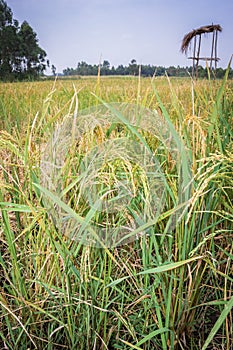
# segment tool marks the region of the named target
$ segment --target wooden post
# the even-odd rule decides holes
[[[193,79],[194,77],[195,65],[196,51],[196,35],[194,38],[194,42],[193,57],[193,61],[192,74]]]
[[[196,70],[196,77],[198,80],[198,70],[199,60],[200,54],[201,40],[201,34],[199,34],[199,41],[197,55]]]
[[[210,72],[212,69],[212,64],[214,51],[215,43],[215,31],[213,31],[212,45],[211,49],[211,53],[210,68]]]
[[[216,74],[217,64],[217,42],[218,36],[218,32],[216,29],[215,40],[215,72]]]

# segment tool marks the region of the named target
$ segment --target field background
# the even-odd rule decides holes
[[[0,84],[0,289],[0,349],[216,349],[232,349],[233,333],[232,305],[233,259],[232,239],[233,235],[233,157],[232,153],[233,139],[233,106],[232,81],[222,80],[216,81],[183,79],[119,77],[97,78]],[[33,184],[39,184],[41,151],[47,140],[47,131],[68,115],[72,115],[77,107],[79,111],[100,103],[96,96],[107,102],[123,102],[141,105],[152,110],[156,109],[167,120],[171,121],[180,144],[187,150],[183,159],[190,167],[193,179],[192,191],[185,214],[172,232],[166,232],[166,224],[173,212],[177,209],[175,200],[178,195],[177,183],[179,164],[173,164],[169,154],[162,154],[161,160],[172,194],[167,193],[165,211],[158,222],[150,228],[150,235],[141,237],[130,244],[111,249],[82,246],[64,236],[56,228],[44,205],[40,188]],[[156,139],[149,140],[145,134],[145,142],[153,148],[156,144]],[[64,181],[69,183],[68,174]],[[100,134],[107,130],[97,130]]]

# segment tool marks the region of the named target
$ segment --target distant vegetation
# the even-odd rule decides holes
[[[34,79],[43,74],[50,62],[46,58],[47,54],[38,44],[37,35],[25,20],[20,26],[18,21],[13,18],[13,13],[4,0],[0,0],[0,79],[6,81],[13,80]]]
[[[156,66],[148,64],[146,65],[139,65],[134,58],[127,66],[119,65],[116,67],[110,65],[109,61],[105,60],[99,65],[95,64],[93,65],[89,64],[84,61],[79,62],[76,68],[67,68],[62,71],[65,76],[72,76],[76,75],[83,76],[88,76],[97,75],[100,68],[101,75],[112,75],[110,76],[123,75],[125,76],[130,75],[139,75],[146,77],[158,76],[162,76],[166,74],[169,76],[186,77],[192,73],[192,67],[188,67],[172,66],[168,67],[160,66]],[[201,66],[199,66],[198,76],[201,78],[208,78],[208,69]],[[218,68],[215,75],[213,71],[210,74],[219,79],[223,78],[226,70],[222,68]],[[229,73],[229,78],[233,78],[233,70],[231,69]]]

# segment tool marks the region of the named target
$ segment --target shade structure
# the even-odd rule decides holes
[[[210,61],[210,69],[212,70],[213,61],[215,65],[215,72],[217,67],[217,61],[218,63],[219,59],[217,56],[217,46],[218,32],[222,32],[222,28],[219,24],[215,25],[213,24],[211,25],[207,25],[193,30],[185,35],[182,41],[181,50],[181,52],[186,54],[187,55],[189,48],[190,50],[193,42],[193,54],[190,58],[189,56],[188,58],[193,60],[193,66],[192,75],[198,77],[198,69],[199,61],[202,60],[206,61]],[[201,43],[201,41],[202,35],[209,34],[209,33],[213,33],[211,49],[210,57],[200,57]]]

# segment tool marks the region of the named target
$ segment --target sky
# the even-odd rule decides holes
[[[221,59],[217,66],[226,68],[233,53],[233,0],[119,0],[5,0],[13,13],[13,17],[21,23],[25,20],[29,23],[36,33],[39,40],[39,46],[45,50],[50,61],[57,69],[57,73],[62,73],[63,69],[69,67],[76,68],[78,62],[84,61],[90,64],[97,64],[107,59],[116,68],[119,64],[128,65],[133,58],[139,64],[148,64],[168,67],[172,65],[189,66],[193,64],[180,50],[181,43],[185,34],[203,25],[220,24],[223,29],[218,38],[218,55]],[[211,34],[202,39],[201,56],[210,56]]]

